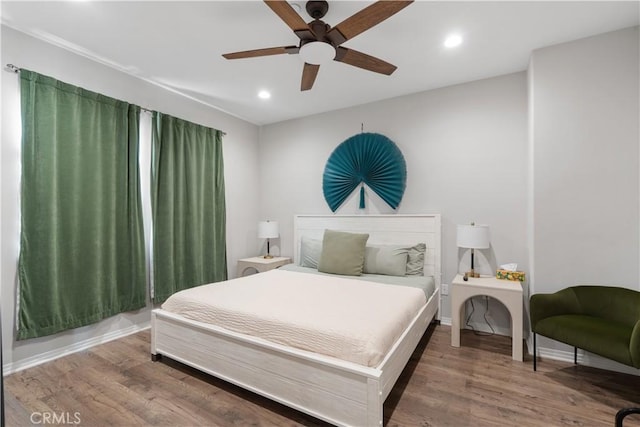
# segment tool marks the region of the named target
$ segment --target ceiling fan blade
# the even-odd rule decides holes
[[[293,8],[288,2],[283,0],[277,1],[272,1],[264,0],[268,7],[269,7],[294,31],[304,30],[308,28],[307,23],[303,19]]]
[[[341,44],[385,20],[411,4],[414,0],[406,1],[392,1],[382,0],[372,4],[353,15],[332,28],[327,34],[327,38],[336,46]]]
[[[387,75],[391,75],[397,68],[396,66],[380,59],[360,52],[342,47],[338,47],[336,50],[336,56],[334,60],[367,70]]]
[[[301,91],[310,90],[313,86],[318,72],[320,67],[320,65],[305,63],[304,65],[301,83]]]
[[[236,59],[257,57],[282,54],[288,53],[289,54],[294,54],[298,53],[299,49],[297,46],[285,46],[281,47],[276,47],[259,49],[244,51],[229,53],[221,55],[227,59]]]

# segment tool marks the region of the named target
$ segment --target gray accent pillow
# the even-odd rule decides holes
[[[310,238],[303,235],[301,239],[300,258],[300,266],[305,267],[313,268],[317,269],[322,249],[322,240]]]
[[[372,245],[365,248],[364,273],[397,276],[405,276],[407,270],[408,248],[396,246]]]
[[[408,251],[408,257],[406,267],[406,275],[424,275],[424,264],[426,248],[426,243],[419,243],[414,246],[406,248]]]
[[[318,266],[318,271],[327,273],[358,276],[362,274],[364,259],[366,242],[370,234],[360,234],[343,232],[331,230],[325,230],[322,245],[322,250]]]

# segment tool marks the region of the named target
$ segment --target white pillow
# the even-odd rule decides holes
[[[322,240],[318,239],[314,239],[304,236],[301,238],[300,259],[300,266],[305,267],[313,268],[317,269],[321,253],[322,253]]]
[[[424,264],[426,248],[426,243],[419,243],[411,247],[406,248],[408,252],[407,268],[406,275],[420,275],[420,276],[424,275]]]

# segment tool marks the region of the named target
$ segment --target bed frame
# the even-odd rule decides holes
[[[212,325],[190,320],[160,309],[152,310],[151,352],[153,361],[165,356],[333,424],[348,426],[383,426],[383,404],[431,321],[440,317],[441,249],[441,227],[439,214],[427,215],[365,215],[335,216],[301,215],[294,218],[294,260],[299,260],[299,243],[302,235],[321,238],[324,229],[370,233],[368,244],[408,244],[426,242],[425,275],[433,275],[436,285],[435,291],[388,353],[379,366],[374,368],[274,343],[258,338],[234,332]]]

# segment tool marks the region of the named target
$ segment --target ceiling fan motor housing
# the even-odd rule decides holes
[[[320,20],[314,20],[308,24],[312,31],[315,37],[311,41],[315,40],[322,41],[326,41],[326,33],[332,28],[327,24]]]

